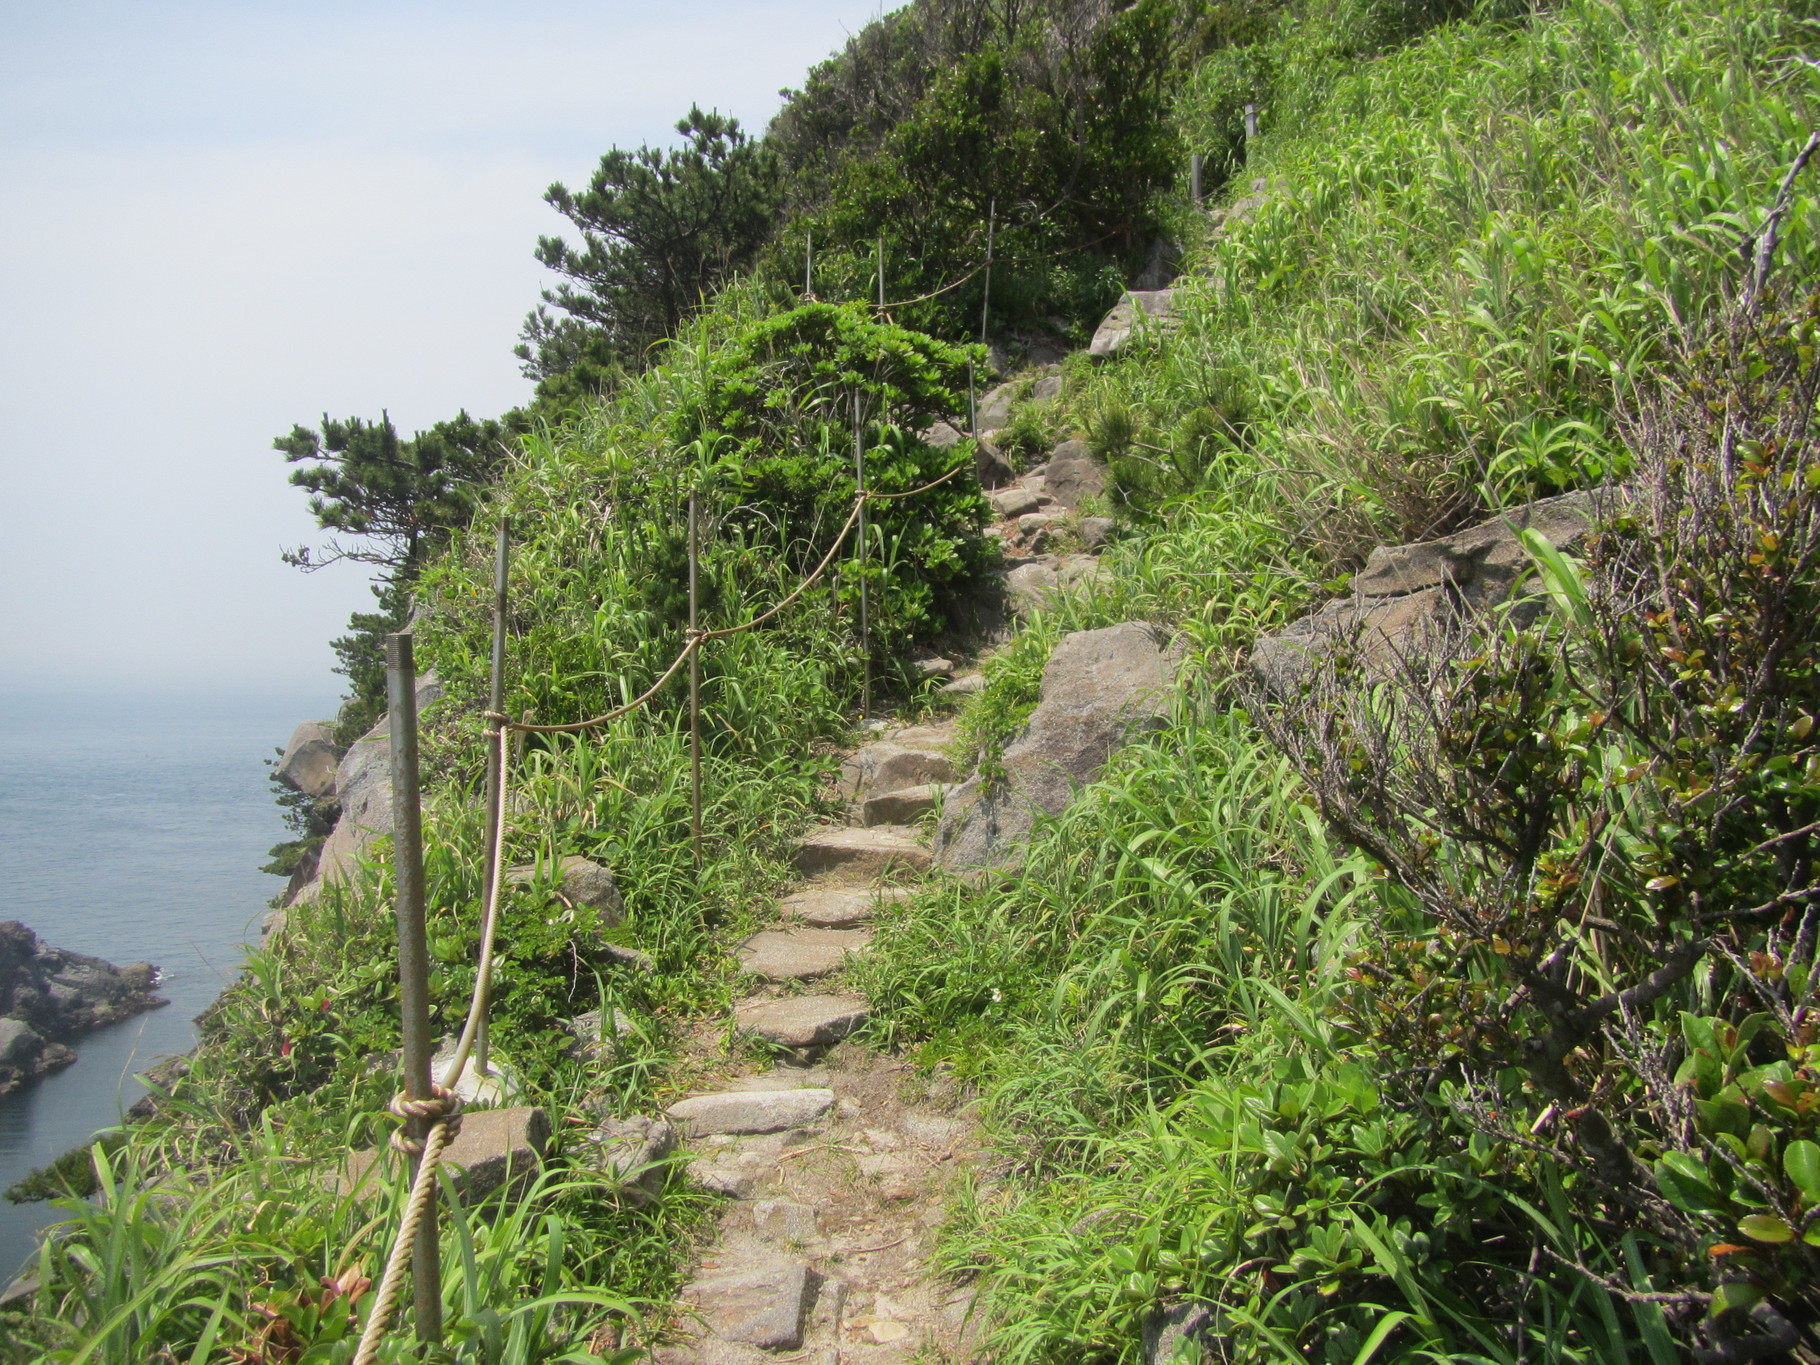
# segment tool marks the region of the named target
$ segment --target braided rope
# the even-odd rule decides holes
[[[353,1365],[371,1365],[388,1328],[403,1287],[404,1275],[418,1228],[433,1191],[436,1173],[446,1146],[453,1136],[450,1121],[440,1120],[433,1123],[426,1137],[423,1153],[405,1211],[383,1273],[374,1307],[363,1330]]]
[[[432,1083],[432,1097],[414,1100],[402,1092],[397,1093],[388,1105],[389,1112],[401,1121],[401,1127],[393,1132],[389,1143],[395,1150],[414,1159],[425,1151],[425,1142],[410,1136],[406,1126],[413,1120],[440,1121],[448,1130],[448,1139],[452,1141],[459,1133],[461,1127],[462,1101],[456,1093],[445,1086]]]

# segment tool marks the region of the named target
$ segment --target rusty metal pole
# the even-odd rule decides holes
[[[994,251],[996,215],[996,197],[990,201],[987,249],[984,273],[980,338],[981,346],[987,345],[992,260]]]
[[[509,546],[507,521],[502,515],[496,534],[493,616],[488,701],[488,712],[497,715],[503,703],[508,595]],[[482,873],[483,898],[494,877],[494,853],[498,838],[498,823],[502,815],[497,797],[505,776],[497,736],[501,722],[490,718],[486,722],[487,741],[486,802]],[[489,1020],[483,1012],[476,1029],[474,1061],[476,1075],[489,1074]]]
[[[869,643],[868,598],[866,571],[868,549],[866,505],[862,497],[858,518],[860,583],[859,588],[859,619],[860,641],[863,660],[861,719],[869,719],[871,691],[871,663]],[[863,495],[866,489],[860,399],[859,392],[854,392],[854,441],[856,484],[857,491]]]
[[[805,281],[804,296],[806,301],[813,297],[812,278],[813,242],[812,230],[807,230],[806,235],[805,260]]]
[[[885,258],[884,241],[882,234],[877,239],[877,281],[878,307],[881,317],[886,310]]]
[[[700,674],[700,649],[698,645],[692,652],[689,661],[689,700],[691,743],[692,817],[691,831],[694,863],[698,869],[702,861],[702,788],[699,698]],[[692,633],[698,628],[698,558],[699,554],[697,494],[691,491],[688,505],[688,574],[689,626]]]
[[[405,1094],[414,1101],[431,1099],[432,1090],[427,951],[418,750],[418,725],[413,638],[408,632],[387,635],[387,678],[395,871],[395,913],[399,944],[399,970]],[[441,1339],[441,1275],[434,1189],[417,1231],[412,1258],[416,1332],[420,1342],[435,1343]],[[421,1143],[428,1131],[429,1120],[417,1119],[410,1124],[411,1135]]]
[[[1203,205],[1203,158],[1201,153],[1195,153],[1191,155],[1190,176],[1190,195],[1192,205],[1198,209]]]
[[[1244,110],[1244,115],[1247,153],[1249,156],[1250,144],[1258,135],[1258,112],[1256,103],[1246,103]]]

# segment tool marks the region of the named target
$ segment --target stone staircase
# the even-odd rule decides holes
[[[838,1364],[966,1357],[970,1296],[936,1278],[929,1261],[948,1183],[973,1157],[971,1122],[954,1112],[959,1096],[951,1082],[920,1086],[908,1067],[843,1041],[868,1018],[867,999],[838,986],[847,957],[866,950],[878,908],[907,898],[932,859],[913,824],[958,777],[945,753],[951,726],[885,729],[846,761],[840,785],[854,823],[816,829],[797,843],[800,886],[777,903],[777,924],[752,936],[736,951],[754,989],[733,1011],[738,1033],[767,1043],[777,1060],[670,1106],[667,1133],[645,1120],[619,1140],[626,1167],[661,1158],[676,1141],[698,1182],[729,1197],[713,1244],[683,1294],[674,1329],[651,1354],[662,1365],[749,1365],[780,1359]]]

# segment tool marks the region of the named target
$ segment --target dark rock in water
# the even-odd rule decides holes
[[[62,1042],[98,1027],[114,1023],[169,1002],[153,993],[157,970],[145,962],[118,969],[103,960],[50,947],[18,921],[0,921],[0,1096],[9,1093],[26,1082],[72,1062],[75,1056]]]

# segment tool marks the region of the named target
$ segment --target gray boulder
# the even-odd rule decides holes
[[[1067,441],[1057,448],[1045,470],[1044,491],[1063,507],[1071,511],[1078,509],[1085,498],[1102,496],[1104,492],[1104,469],[1092,456],[1086,444],[1080,441]]]
[[[989,436],[982,434],[975,447],[975,468],[981,487],[987,489],[1001,488],[1012,482],[1015,477],[1015,472],[1011,463]]]
[[[1004,778],[989,788],[977,774],[948,795],[936,837],[936,859],[951,870],[1002,867],[1012,864],[1039,814],[1059,815],[1079,785],[1096,778],[1113,751],[1135,730],[1160,724],[1181,655],[1179,649],[1148,624],[1132,622],[1068,635],[1058,644],[1045,669],[1037,708],[1003,755]]]
[[[1197,1365],[1204,1360],[1217,1357],[1209,1349],[1215,1342],[1216,1315],[1211,1304],[1198,1301],[1188,1301],[1164,1307],[1154,1307],[1145,1314],[1141,1325],[1143,1365]]]
[[[964,439],[964,433],[950,422],[938,421],[920,434],[921,440],[927,445],[937,449],[950,449]]]
[[[603,927],[618,926],[623,920],[623,901],[612,872],[607,868],[579,855],[567,855],[561,861],[556,886],[562,896],[573,904],[593,909],[597,914],[597,924]],[[507,870],[503,880],[510,886],[529,886],[537,880],[540,869],[535,865],[518,865]]]
[[[1090,516],[1082,519],[1079,525],[1079,532],[1082,544],[1088,549],[1093,550],[1101,548],[1111,536],[1115,528],[1115,524],[1112,518],[1100,516]]]
[[[1403,546],[1377,548],[1351,583],[1351,593],[1253,645],[1252,672],[1268,689],[1281,695],[1299,685],[1319,662],[1344,644],[1356,649],[1367,668],[1386,670],[1422,645],[1425,638],[1506,599],[1532,563],[1517,537],[1520,530],[1534,528],[1565,552],[1579,548],[1592,531],[1604,492],[1580,491],[1520,506],[1453,536]]]
[[[1059,397],[1063,391],[1065,381],[1060,373],[1042,375],[1033,382],[1030,398],[1036,402],[1050,402]]]
[[[1004,427],[1009,421],[1019,385],[1013,382],[996,386],[979,399],[976,410],[977,429],[983,432],[989,432]]]
[[[332,722],[310,721],[296,727],[274,771],[277,779],[294,790],[319,800],[333,796],[337,769],[343,751],[333,743],[334,728]]]
[[[642,1206],[653,1203],[662,1191],[671,1157],[678,1145],[675,1127],[663,1119],[635,1116],[628,1118],[606,1118],[589,1139],[598,1149],[601,1168],[615,1187],[632,1203]]]
[[[1134,335],[1172,330],[1180,321],[1175,317],[1173,289],[1162,288],[1151,290],[1132,290],[1109,312],[1096,331],[1089,348],[1089,355],[1096,359],[1110,358],[1125,348]]]

